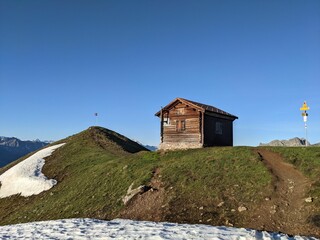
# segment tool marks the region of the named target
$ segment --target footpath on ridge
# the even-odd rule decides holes
[[[252,220],[253,227],[260,229],[272,229],[291,234],[302,234],[311,233],[320,236],[320,229],[308,222],[308,218],[312,213],[312,208],[305,201],[312,182],[307,178],[291,164],[285,162],[280,155],[264,148],[258,148],[257,151],[262,161],[266,166],[272,175],[273,191],[270,196],[266,197],[265,202],[259,209],[256,209],[255,215]]]

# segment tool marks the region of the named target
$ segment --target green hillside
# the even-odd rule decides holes
[[[67,143],[62,147],[56,150],[47,160],[42,172],[48,177],[56,179],[59,183],[51,189],[38,195],[27,197],[14,196],[0,199],[0,225],[42,220],[85,217],[102,219],[129,218],[144,220],[166,221],[186,223],[202,223],[214,225],[225,225],[243,227],[253,227],[252,217],[257,214],[257,210],[265,201],[265,197],[271,195],[273,190],[272,181],[272,176],[261,160],[253,147],[218,147],[189,150],[149,152],[143,147],[121,135],[109,130],[98,127],[92,127],[84,131],[55,143]],[[122,201],[130,186],[134,189],[142,185],[141,191],[126,204]],[[238,207],[244,207],[245,211],[240,211]]]

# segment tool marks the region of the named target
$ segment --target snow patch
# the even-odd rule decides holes
[[[256,239],[275,240],[292,240],[317,239],[310,237],[304,237],[298,236],[290,237],[287,235],[279,233],[271,233],[263,231],[258,231],[250,229],[225,227],[215,227],[207,225],[175,224],[177,223],[140,221],[117,219],[110,221],[106,221],[84,218],[86,219],[69,219],[49,221],[36,222],[21,224],[4,226],[0,227],[0,239],[75,239],[79,240],[84,239],[151,239],[173,239],[177,240],[188,239],[208,239],[231,240],[252,240]]]
[[[0,198],[4,198],[12,195],[19,194],[25,197],[33,195],[38,194],[51,188],[56,185],[57,181],[53,179],[49,179],[41,172],[45,162],[44,158],[50,156],[54,150],[64,145],[65,143],[55,145],[41,150],[9,169],[0,176],[1,187],[0,188]]]

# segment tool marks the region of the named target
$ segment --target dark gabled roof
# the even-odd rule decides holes
[[[187,105],[190,105],[199,110],[203,112],[210,112],[215,113],[226,116],[236,119],[238,119],[238,117],[229,113],[226,112],[213,106],[208,105],[193,101],[182,98],[177,98],[171,102],[166,106],[163,108],[161,109],[164,110],[168,110],[173,106],[174,106],[177,101],[181,102]],[[160,110],[155,115],[159,117],[161,112],[161,110]]]

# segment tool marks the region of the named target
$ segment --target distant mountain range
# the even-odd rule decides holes
[[[0,137],[0,167],[2,167],[15,160],[29,153],[37,150],[47,145],[53,141],[41,141],[37,139],[38,140],[30,141],[23,141],[17,138],[13,137]]]
[[[137,140],[132,140],[134,141],[147,149],[151,151],[156,151],[158,148],[155,146],[150,145],[141,143],[141,142]]]
[[[156,151],[158,148],[155,146],[147,145],[143,145],[144,147],[151,151]]]
[[[259,147],[260,146],[285,146],[292,147],[305,146],[306,142],[307,141],[303,138],[300,138],[296,137],[288,140],[274,140],[268,143],[260,143]],[[307,142],[307,145],[310,146],[320,146],[320,143],[314,144],[310,144],[310,142]]]

